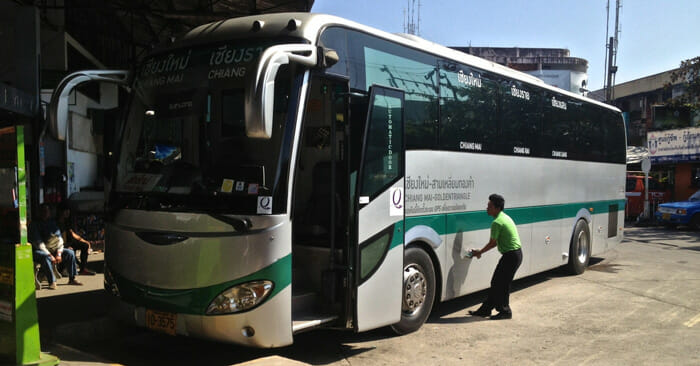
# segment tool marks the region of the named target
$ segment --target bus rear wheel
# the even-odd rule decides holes
[[[576,225],[570,245],[569,260],[567,268],[570,273],[577,275],[584,272],[589,263],[591,251],[591,246],[590,235],[587,223],[583,220],[579,220]]]
[[[415,247],[408,247],[404,253],[403,294],[401,314],[401,320],[397,323],[391,326],[394,332],[400,335],[406,334],[415,331],[421,327],[427,319],[433,306],[436,290],[435,272],[432,261],[427,253],[422,249]]]

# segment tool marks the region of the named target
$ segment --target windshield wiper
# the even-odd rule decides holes
[[[243,218],[231,217],[218,214],[209,213],[208,215],[218,220],[230,225],[238,232],[245,232],[249,231],[252,225],[251,221],[247,218]]]

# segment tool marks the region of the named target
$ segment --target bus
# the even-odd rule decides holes
[[[516,221],[525,257],[516,279],[564,265],[577,275],[585,270],[591,256],[613,248],[622,240],[625,198],[625,129],[619,109],[547,85],[532,76],[411,36],[391,34],[333,16],[303,13],[284,13],[231,19],[200,26],[148,55],[128,77],[115,77],[132,91],[107,177],[107,215],[105,253],[105,285],[126,320],[155,331],[259,347],[278,347],[292,344],[294,335],[317,327],[363,331],[388,326],[400,335],[415,331],[426,321],[434,304],[487,288],[499,255],[492,251],[478,261],[462,257],[465,250],[487,243],[491,219],[486,213],[487,196],[497,192],[506,198],[506,212]],[[87,73],[55,91],[51,108],[53,120],[60,120],[66,90],[81,80],[108,81],[110,77]]]

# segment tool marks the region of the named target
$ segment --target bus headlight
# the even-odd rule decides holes
[[[269,295],[273,288],[273,282],[266,280],[260,280],[239,284],[224,291],[215,298],[209,305],[206,311],[206,315],[213,315],[234,313],[244,311],[252,308],[263,302]]]

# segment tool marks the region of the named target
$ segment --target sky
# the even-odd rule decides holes
[[[420,0],[420,37],[447,46],[563,48],[570,49],[570,56],[588,60],[589,91],[602,88],[605,76],[607,0]],[[700,0],[623,0],[620,15],[620,32],[618,43],[616,84],[678,68],[682,60],[700,56]],[[392,33],[404,32],[404,10],[408,8],[408,0],[315,0],[311,12],[332,14]],[[614,34],[615,0],[610,0],[610,16],[609,37]]]

